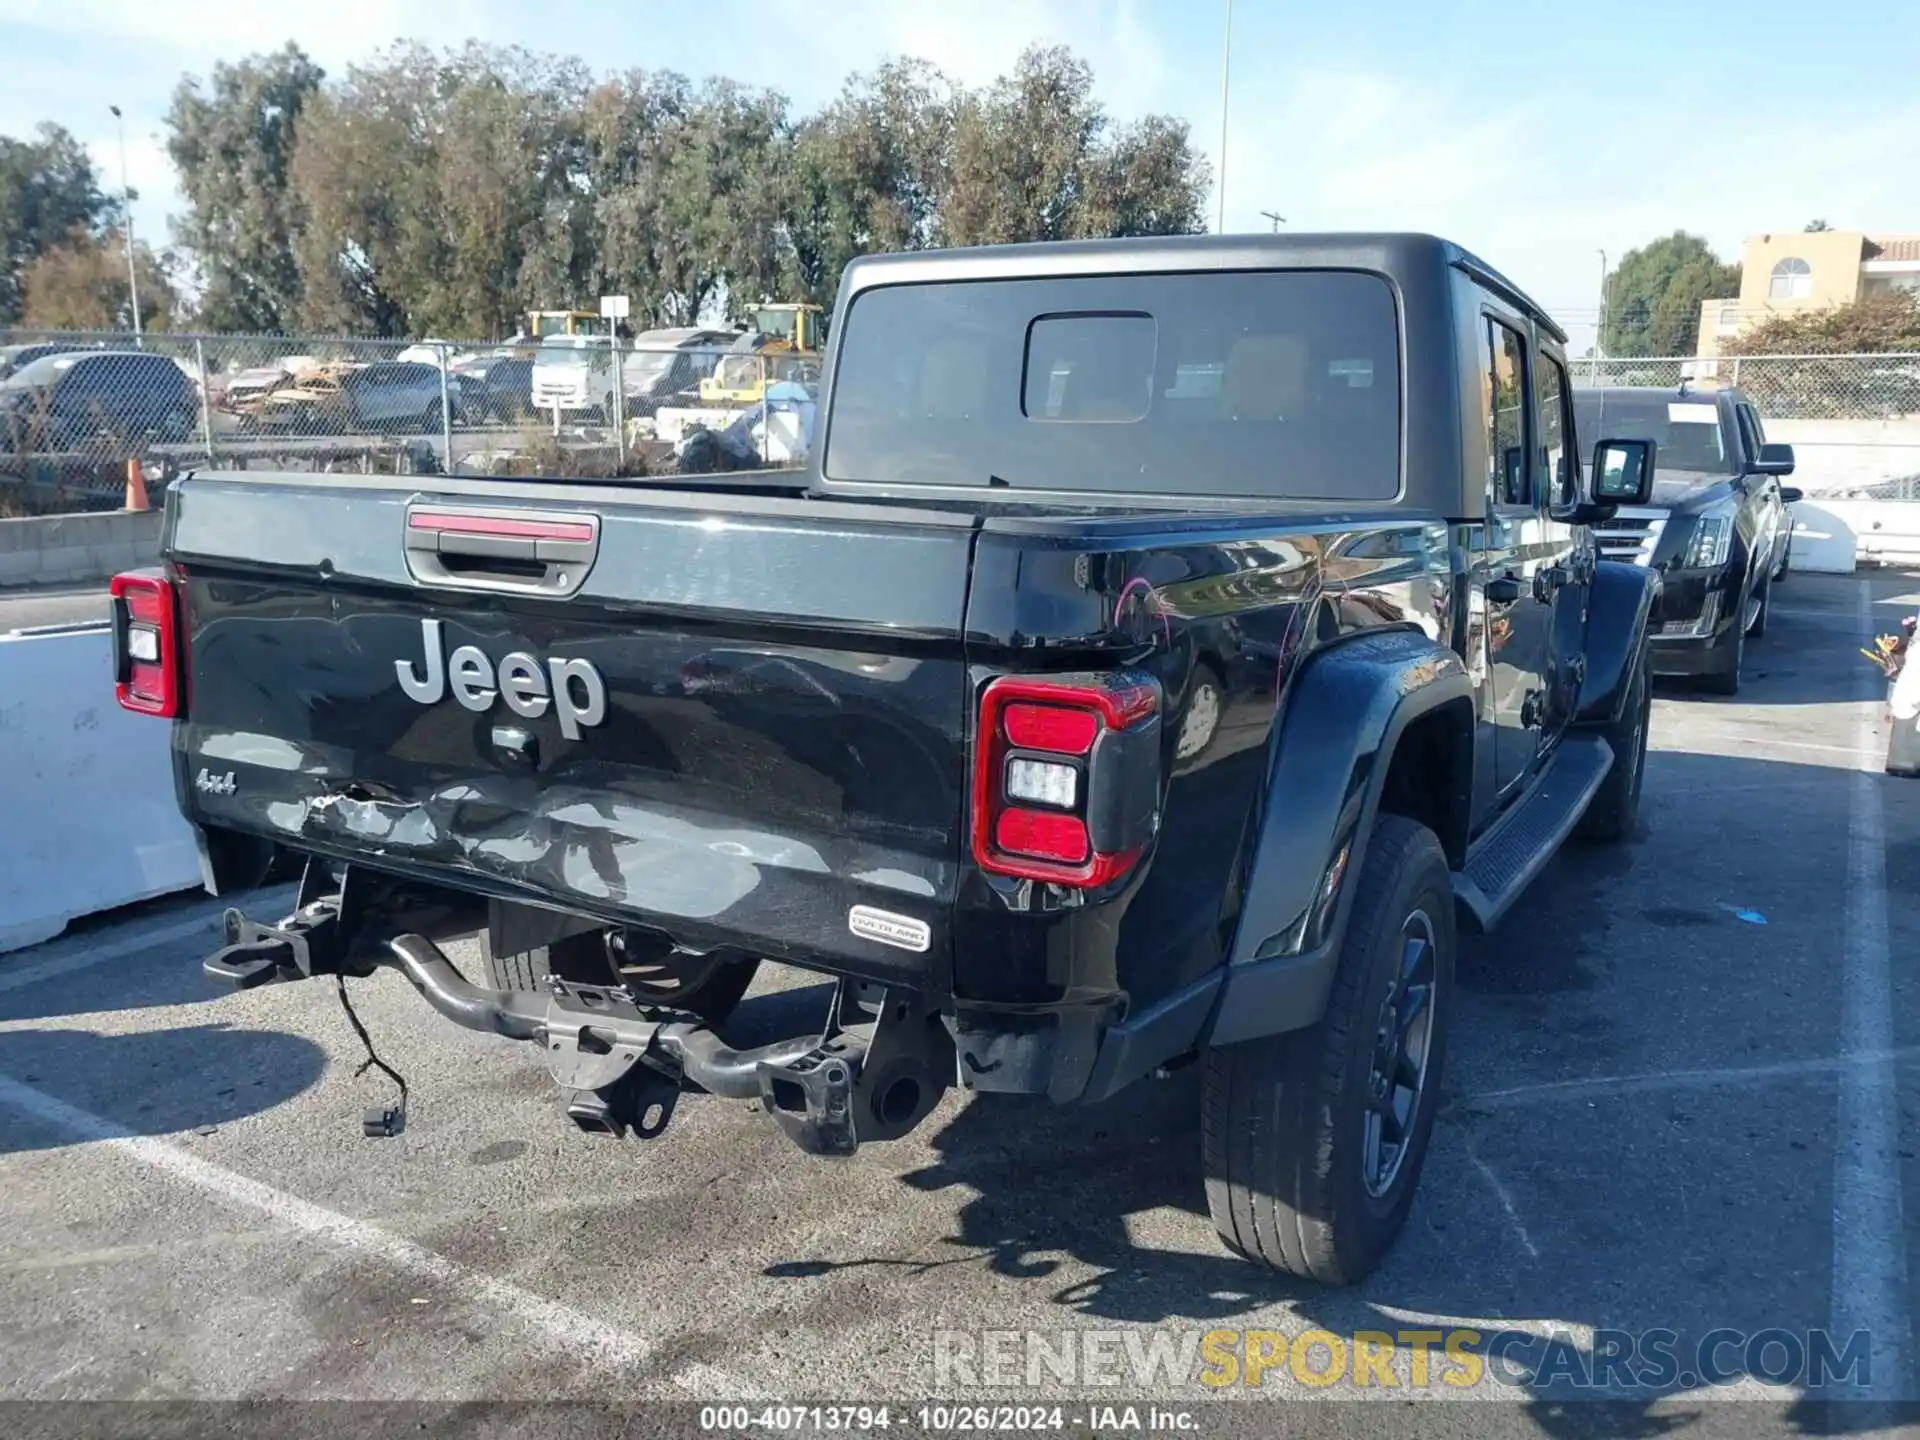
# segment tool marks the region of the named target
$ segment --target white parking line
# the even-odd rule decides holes
[[[640,1336],[457,1263],[426,1248],[358,1220],[304,1200],[186,1152],[160,1139],[134,1135],[109,1121],[4,1075],[0,1075],[0,1103],[67,1133],[121,1152],[233,1205],[263,1213],[285,1227],[338,1248],[356,1252],[446,1288],[468,1303],[487,1305],[503,1312],[540,1337],[601,1366],[628,1367],[643,1362],[653,1347]]]
[[[1840,1071],[1835,1151],[1831,1324],[1840,1343],[1860,1329],[1871,1333],[1872,1383],[1869,1399],[1894,1400],[1907,1397],[1904,1361],[1910,1338],[1906,1307],[1907,1269],[1899,1162],[1898,1096],[1894,1066],[1883,1058],[1893,1043],[1885,858],[1885,830],[1881,791],[1883,682],[1873,680],[1870,703],[1861,707],[1857,735],[1858,752],[1849,805],[1847,888],[1841,972],[1840,1047],[1843,1056],[1864,1058]],[[1867,634],[1872,620],[1870,593],[1862,584],[1857,599],[1860,634]]]

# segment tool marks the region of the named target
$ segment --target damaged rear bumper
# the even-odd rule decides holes
[[[461,1027],[534,1045],[559,1089],[568,1118],[586,1132],[650,1138],[665,1127],[679,1095],[688,1088],[729,1099],[755,1100],[801,1149],[818,1155],[845,1155],[863,1143],[901,1138],[926,1118],[950,1084],[991,1093],[1045,1095],[1057,1103],[1096,1102],[1196,1051],[1217,1005],[1221,977],[1212,976],[1150,1009],[1127,1015],[1119,997],[1097,997],[1046,1007],[994,1007],[842,973],[827,1017],[821,1027],[750,1049],[734,1049],[705,1022],[680,1012],[642,1007],[618,984],[584,984],[549,975],[540,991],[491,989],[465,977],[437,941],[473,931],[477,897],[352,868],[334,889],[330,870],[313,860],[292,915],[268,925],[228,910],[224,945],[203,963],[209,977],[236,988],[329,975],[367,975],[382,967],[398,969],[436,1012]]]

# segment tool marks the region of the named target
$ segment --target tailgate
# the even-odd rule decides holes
[[[946,984],[948,923],[961,854],[966,683],[961,637],[974,530],[962,518],[776,496],[637,492],[525,486],[399,491],[393,482],[319,476],[186,481],[173,496],[168,556],[179,569],[189,661],[188,716],[175,732],[182,791],[194,819],[485,891],[656,927],[691,946],[740,945],[773,958],[824,959],[857,973]]]

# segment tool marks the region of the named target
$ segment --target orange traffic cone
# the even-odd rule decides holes
[[[137,458],[127,460],[124,508],[129,511],[144,511],[151,509],[141,463]]]

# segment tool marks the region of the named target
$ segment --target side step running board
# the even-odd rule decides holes
[[[1555,853],[1577,824],[1614,763],[1613,749],[1601,735],[1583,732],[1567,733],[1532,791],[1473,846],[1465,870],[1453,874],[1453,890],[1459,907],[1470,928],[1482,934],[1493,928]]]

